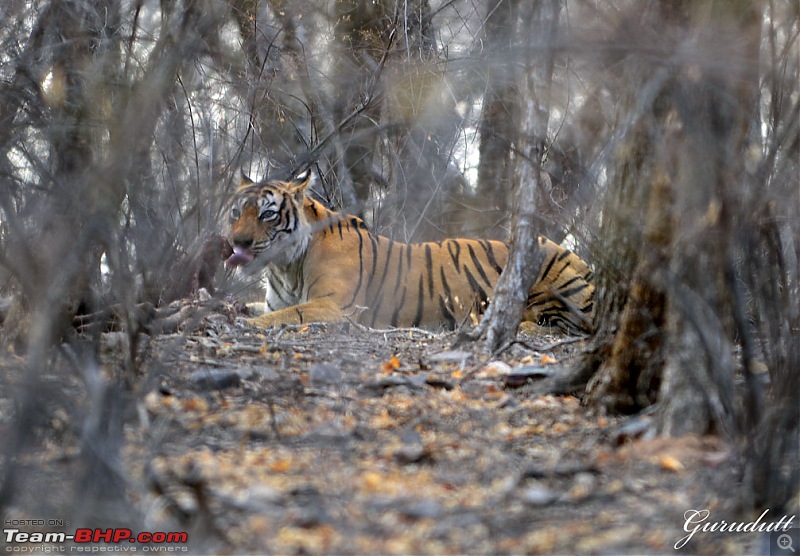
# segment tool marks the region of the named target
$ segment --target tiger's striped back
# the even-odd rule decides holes
[[[301,176],[297,181],[260,184],[244,181],[232,208],[230,241],[235,249],[228,265],[263,272],[268,313],[250,320],[254,325],[265,327],[277,324],[352,319],[371,327],[404,326],[453,329],[484,311],[508,257],[508,247],[502,242],[490,240],[454,239],[414,244],[405,244],[371,233],[360,219],[331,211],[319,202],[303,195],[311,176]],[[539,238],[539,244],[545,255],[537,280],[529,293],[525,319],[573,333],[587,331],[591,324],[594,289],[591,270],[578,256],[544,238]]]

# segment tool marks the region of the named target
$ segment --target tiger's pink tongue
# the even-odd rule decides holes
[[[252,253],[248,250],[238,247],[234,247],[233,253],[225,262],[226,266],[231,267],[235,267],[248,264],[253,261],[254,257]]]

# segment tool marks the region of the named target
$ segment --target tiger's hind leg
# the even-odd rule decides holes
[[[542,327],[558,328],[562,333],[580,335],[590,333],[592,328],[594,297],[593,273],[588,265],[573,252],[540,236],[539,245],[544,253],[543,263],[538,277],[528,295],[528,302],[523,319],[533,322]]]

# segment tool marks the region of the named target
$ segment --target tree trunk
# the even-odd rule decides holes
[[[653,169],[654,175],[650,187],[650,195],[643,239],[648,248],[642,251],[633,274],[632,284],[627,294],[629,298],[621,313],[619,330],[613,331],[601,326],[600,334],[608,338],[605,355],[599,362],[599,369],[587,386],[587,394],[591,402],[619,412],[633,412],[654,402],[654,394],[657,390],[661,367],[664,361],[663,344],[663,329],[665,325],[666,299],[664,290],[654,279],[660,270],[667,266],[669,259],[669,243],[672,232],[670,214],[671,199],[670,183],[663,169]]]
[[[596,319],[601,324],[595,346],[607,346],[607,360],[588,359],[588,365],[601,364],[588,387],[589,399],[615,411],[635,412],[659,399],[658,427],[664,434],[704,433],[716,428],[732,432],[734,327],[732,293],[725,280],[725,269],[732,267],[737,245],[728,230],[732,222],[746,222],[746,210],[733,196],[734,186],[747,180],[743,163],[747,134],[754,110],[760,14],[758,6],[748,2],[719,2],[662,2],[656,15],[671,28],[674,39],[667,52],[680,61],[677,72],[666,83],[653,106],[653,117],[643,120],[646,140],[632,153],[643,171],[646,213],[642,237],[625,222],[635,211],[636,195],[628,196],[620,207],[603,216],[629,232],[622,244],[637,246],[632,285],[620,317],[609,312],[610,305],[601,301]],[[612,187],[626,187],[624,171]],[[681,44],[696,45],[688,55],[681,52]],[[734,66],[719,67],[723,54]],[[618,320],[619,331],[602,324]]]
[[[507,224],[510,217],[510,203],[512,199],[512,145],[516,138],[521,99],[513,65],[508,62],[514,54],[514,35],[508,31],[515,28],[520,8],[520,0],[508,0],[497,4],[490,3],[484,27],[486,47],[489,53],[486,68],[486,81],[479,127],[480,135],[479,153],[480,157],[475,198],[475,216],[480,219],[479,226],[487,229],[485,234],[489,237],[493,234],[504,240],[502,224]]]
[[[554,59],[553,49],[556,41],[561,6],[559,0],[550,0],[526,5],[530,12],[521,14],[517,35],[527,62],[519,78],[520,98],[527,100],[522,112],[514,160],[516,167],[516,201],[509,259],[497,283],[491,303],[473,337],[483,340],[488,350],[495,351],[513,338],[521,319],[528,293],[542,263],[542,257],[538,247],[538,229],[536,223],[536,194],[541,178],[541,164],[547,135],[549,98]],[[540,51],[545,56],[535,56]]]

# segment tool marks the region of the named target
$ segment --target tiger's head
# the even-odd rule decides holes
[[[255,262],[251,269],[257,270],[269,264],[287,265],[295,261],[304,254],[312,233],[303,210],[305,191],[312,179],[310,168],[289,181],[272,181],[256,183],[244,175],[233,200],[230,212],[230,232],[228,238],[234,253],[225,261],[228,267],[248,266]]]

